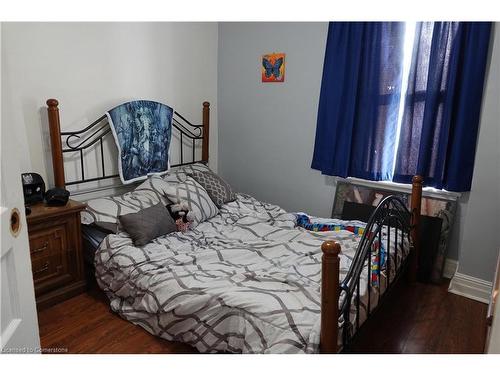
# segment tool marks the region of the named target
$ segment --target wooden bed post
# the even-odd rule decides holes
[[[338,323],[339,287],[339,263],[340,265],[339,255],[341,248],[337,242],[333,241],[324,241],[321,247],[323,253],[322,260],[321,304],[321,321],[320,344],[320,352],[332,354],[337,353],[338,347],[338,332],[339,334]]]
[[[203,115],[202,120],[203,128],[202,151],[202,161],[207,162],[208,162],[209,158],[209,133],[210,111],[210,103],[205,101],[204,103],[203,101]]]
[[[421,211],[422,188],[423,180],[421,176],[417,175],[412,178],[411,211],[411,238],[413,243],[413,247],[411,250],[410,267],[409,278],[412,283],[417,281],[418,262],[420,251],[420,233]]]
[[[60,122],[58,105],[58,101],[55,99],[48,99],[46,103],[48,106],[48,117],[50,133],[51,147],[53,169],[55,186],[61,188],[65,188],[65,180],[64,167],[60,129]]]

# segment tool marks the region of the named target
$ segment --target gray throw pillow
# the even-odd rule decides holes
[[[233,190],[229,184],[216,174],[208,170],[209,171],[194,171],[189,173],[207,192],[210,197],[217,207],[220,208],[224,204],[236,200],[236,194]]]
[[[122,227],[130,236],[136,246],[143,246],[160,236],[176,231],[176,224],[163,203],[158,204],[142,210],[136,213],[132,213],[124,215],[118,217]]]

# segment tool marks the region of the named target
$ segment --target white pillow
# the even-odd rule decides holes
[[[143,209],[153,206],[161,202],[166,206],[170,202],[164,197],[163,192],[167,183],[160,178],[156,178],[150,177],[132,191],[119,196],[98,198],[87,201],[87,208],[81,213],[81,222],[84,224],[94,224],[112,232],[117,232],[119,223],[118,216],[138,212]]]
[[[117,233],[119,224],[118,216],[137,212],[161,202],[166,205],[170,203],[165,196],[166,186],[169,184],[177,184],[183,182],[188,178],[187,174],[193,171],[206,171],[210,170],[204,163],[196,163],[194,164],[174,167],[169,170],[168,173],[160,177],[156,175],[150,177],[132,191],[119,196],[98,198],[87,201],[87,208],[81,213],[81,222],[84,224],[94,224],[103,228],[108,231]],[[201,219],[204,215],[200,214],[197,216]],[[207,214],[211,211],[208,208]]]
[[[162,179],[168,182],[181,182],[185,181],[189,174],[191,174],[195,171],[200,171],[202,172],[211,171],[207,165],[203,163],[197,162],[197,163],[180,166],[174,167],[170,169],[166,174],[161,176]],[[159,177],[158,175],[154,177]]]
[[[195,218],[194,226],[217,215],[219,210],[210,197],[206,190],[197,182],[192,178],[186,175],[185,181],[176,183],[172,182],[162,185],[164,189],[163,192],[170,201],[177,204],[180,200],[187,202],[189,209],[193,214]],[[156,179],[160,179],[158,176]]]

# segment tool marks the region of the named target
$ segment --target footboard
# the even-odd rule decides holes
[[[371,315],[391,287],[399,280],[406,269],[411,281],[415,281],[419,248],[419,231],[421,206],[422,180],[421,176],[414,176],[412,185],[411,210],[398,196],[389,196],[382,200],[369,219],[349,269],[344,279],[340,282],[340,245],[334,241],[325,241],[321,247],[323,252],[322,263],[321,326],[320,350],[323,353],[335,353],[348,347],[361,325],[360,316],[363,308],[366,319]],[[366,300],[362,302],[360,297],[362,287],[366,287]],[[366,276],[366,286],[361,284],[362,275]],[[339,330],[342,330],[341,345],[339,347]],[[405,246],[409,249],[407,255],[404,251]],[[391,255],[391,241],[394,249]]]

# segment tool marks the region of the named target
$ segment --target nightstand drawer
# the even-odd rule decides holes
[[[46,288],[52,286],[58,286],[62,280],[72,279],[68,271],[69,266],[68,261],[68,255],[65,251],[60,253],[44,257],[40,257],[36,260],[32,260],[32,270],[35,289],[39,289],[38,287],[42,285]]]
[[[75,240],[71,234],[71,229],[74,224],[74,219],[70,216],[66,215],[33,225],[29,233],[30,251],[32,266],[32,271],[35,290],[35,295],[38,296],[63,286],[72,281],[77,279],[77,270],[78,266],[73,249]]]
[[[32,272],[37,305],[39,309],[49,306],[79,293],[84,290],[86,286],[83,269],[83,260],[81,250],[80,212],[86,205],[70,200],[66,206],[51,207],[44,204],[33,205],[31,214],[27,216]]]
[[[66,229],[64,225],[59,225],[54,227],[44,228],[36,230],[30,233],[29,239],[30,247],[30,253],[32,261],[49,256],[58,254],[69,249],[67,247],[68,241]]]

